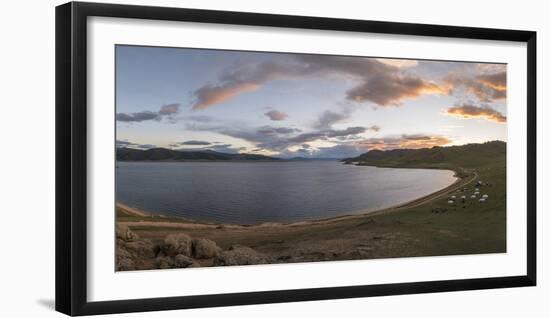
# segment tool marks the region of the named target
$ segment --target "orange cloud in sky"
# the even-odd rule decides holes
[[[367,80],[362,84],[353,88],[347,92],[347,98],[358,102],[362,102],[369,100],[380,106],[399,106],[402,99],[413,99],[428,94],[448,94],[449,88],[445,86],[438,85],[437,83],[431,81],[427,81],[417,77],[408,77],[393,76],[389,77],[372,78]]]
[[[485,106],[481,107],[467,104],[462,104],[464,105],[452,107],[446,110],[446,114],[459,117],[466,118],[481,118],[486,120],[493,121],[499,123],[505,123],[508,118],[498,111],[492,108]]]
[[[204,109],[210,106],[224,102],[234,97],[239,94],[244,92],[248,92],[257,90],[260,86],[259,84],[249,83],[237,83],[232,85],[216,86],[212,86],[210,85],[202,87],[195,92],[198,102],[191,107],[195,110],[198,109]]]
[[[360,147],[366,147],[369,149],[376,149],[383,150],[403,148],[404,149],[412,149],[431,148],[435,146],[443,146],[452,143],[452,140],[444,136],[436,135],[412,134],[408,135],[406,134],[396,137],[368,138],[356,143]]]
[[[376,60],[382,63],[400,68],[403,68],[414,67],[418,65],[418,61],[417,60],[407,59],[401,59],[381,58],[377,58]]]
[[[496,73],[478,75],[474,77],[467,77],[454,75],[448,76],[445,80],[449,87],[450,94],[455,88],[463,87],[466,91],[475,95],[481,102],[491,102],[495,100],[502,100],[506,98],[507,90],[506,73],[505,71]]]
[[[506,72],[499,72],[501,73],[487,74],[481,75],[477,77],[478,81],[479,81],[485,85],[490,87],[498,91],[503,91],[505,92],[507,87],[507,83]]]
[[[272,110],[267,112],[263,115],[265,115],[271,119],[269,120],[276,121],[280,121],[284,120],[289,116],[286,113],[275,110]]]
[[[346,92],[346,99],[360,103],[369,101],[379,106],[400,106],[403,99],[414,99],[426,94],[440,94],[447,95],[450,91],[448,83],[440,84],[409,73],[405,69],[419,65],[416,60],[384,59],[335,56],[300,55],[295,57],[295,61],[288,63],[274,62],[245,65],[220,75],[219,80],[221,84],[215,85],[205,85],[194,92],[196,100],[193,109],[203,109],[226,101],[242,93],[255,90],[270,81],[283,79],[290,80],[303,79],[309,77],[330,79],[338,78],[353,79],[354,86]]]

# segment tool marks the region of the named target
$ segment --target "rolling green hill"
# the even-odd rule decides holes
[[[180,151],[162,148],[155,148],[146,150],[142,150],[130,148],[117,148],[116,153],[116,157],[117,161],[256,161],[279,160],[281,159],[260,155],[254,154],[238,153],[234,154],[228,153],[223,153],[210,150],[198,151]]]
[[[384,167],[436,168],[451,169],[459,172],[464,169],[480,168],[497,164],[504,166],[506,159],[506,143],[502,141],[491,141],[484,143],[468,144],[459,146],[439,147],[416,149],[399,149],[383,151],[381,150],[372,150],[357,157],[344,159],[343,162],[350,164],[379,166]]]

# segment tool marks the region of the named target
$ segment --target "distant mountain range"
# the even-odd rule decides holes
[[[116,153],[116,157],[117,161],[267,161],[282,160],[278,158],[255,154],[237,153],[223,153],[210,150],[190,151],[181,151],[162,148],[155,148],[144,150],[129,148],[117,148]]]
[[[506,160],[506,143],[502,141],[491,141],[486,143],[476,144],[468,144],[459,146],[437,147],[417,149],[371,150],[356,157],[342,159],[341,161],[350,164],[368,165],[394,167],[421,167],[438,165],[445,166],[478,166],[492,163],[496,160]],[[155,148],[144,150],[123,147],[116,150],[116,161],[300,161],[323,160],[337,160],[335,159],[296,157],[285,159],[256,154],[240,153],[224,153],[211,150],[194,150],[190,151],[161,148]]]
[[[355,163],[361,165],[386,166],[389,167],[454,167],[458,166],[466,168],[475,166],[476,167],[493,164],[497,161],[506,161],[506,143],[502,141],[492,141],[484,143],[475,143],[457,146],[439,147],[416,149],[399,149],[383,151],[384,150],[372,150],[356,157],[341,160],[346,163]]]

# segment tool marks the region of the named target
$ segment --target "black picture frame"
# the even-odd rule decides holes
[[[356,20],[327,18],[159,7],[72,2],[56,7],[56,221],[56,310],[69,315],[84,315],[224,306],[377,296],[528,286],[536,286],[536,32],[498,29]],[[258,26],[361,32],[404,35],[525,42],[527,46],[527,208],[527,274],[522,276],[450,280],[341,287],[252,292],[224,294],[91,302],[87,302],[87,219],[86,215],[87,197],[87,105],[87,18],[91,16],[196,22]]]

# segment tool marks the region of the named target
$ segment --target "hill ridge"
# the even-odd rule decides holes
[[[348,164],[367,165],[386,167],[392,167],[445,168],[454,169],[458,167],[464,168],[484,166],[492,163],[496,160],[506,160],[506,142],[496,140],[483,143],[472,143],[463,145],[443,147],[436,146],[431,148],[409,149],[377,150],[371,150],[356,157],[343,159],[342,161]]]
[[[116,160],[119,161],[262,161],[281,160],[278,158],[256,154],[240,153],[224,153],[211,150],[198,150],[186,151],[174,150],[160,147],[145,150],[123,147],[116,149]]]

